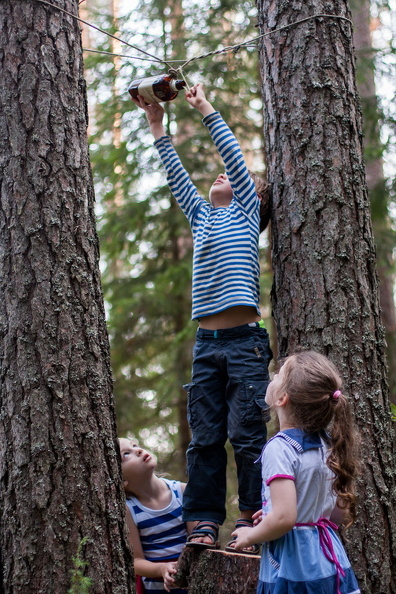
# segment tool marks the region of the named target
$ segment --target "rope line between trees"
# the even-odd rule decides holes
[[[210,56],[232,51],[236,53],[240,48],[255,44],[260,39],[301,24],[308,21],[319,18],[323,18],[338,19],[346,21],[352,26],[352,21],[346,17],[338,15],[322,14],[316,14],[283,26],[250,39],[250,40],[214,51],[191,58],[182,64],[179,68],[183,68],[187,65],[194,61],[205,58]]]
[[[164,64],[169,67],[169,74],[181,76],[188,86],[183,71],[185,67],[195,61],[224,53],[234,52],[235,53],[244,47],[255,45],[257,41],[263,38],[299,25],[312,20],[321,18],[326,19],[338,19],[346,22],[353,26],[352,21],[348,18],[340,15],[324,14],[316,14],[277,28],[235,45],[225,47],[184,60],[179,59],[163,60],[152,54],[130,43],[67,11],[46,0],[31,0],[36,1],[60,11],[80,22],[106,35],[139,52],[143,53],[146,57],[132,56],[124,54],[113,53],[100,50],[96,50],[88,48],[83,48],[83,51],[97,53],[124,58],[149,61]],[[176,67],[176,63],[181,65]],[[78,3],[81,4],[83,0]]]
[[[105,30],[102,29],[95,25],[84,20],[70,12],[51,3],[46,0],[31,0],[36,1],[53,8],[65,14],[86,25],[128,46],[148,56],[153,60],[150,60],[156,62],[167,63],[165,61],[160,59],[146,51],[121,39]]]

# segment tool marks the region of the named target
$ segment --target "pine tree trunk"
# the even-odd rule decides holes
[[[395,577],[392,572],[396,562],[396,461],[394,432],[390,418],[384,354],[384,335],[380,317],[377,276],[367,188],[362,153],[361,116],[356,92],[351,24],[346,21],[328,18],[318,18],[263,38],[260,53],[265,111],[265,134],[268,157],[268,174],[272,189],[272,216],[274,285],[272,295],[280,356],[290,354],[299,344],[325,353],[336,363],[344,378],[344,391],[351,399],[362,438],[363,473],[359,486],[359,514],[357,523],[349,530],[347,548],[363,592],[367,594],[389,594],[396,591]],[[346,0],[273,1],[258,0],[260,32],[265,33],[315,14],[333,14],[350,18]]]
[[[2,82],[0,90],[0,166],[1,170],[0,273],[1,382],[0,459],[1,537],[3,591],[8,594],[44,593],[65,594],[70,589],[73,561],[82,538],[88,540],[81,550],[81,573],[93,579],[92,593],[134,593],[133,572],[124,519],[125,506],[115,439],[116,433],[108,343],[98,265],[98,247],[93,206],[93,191],[86,138],[87,116],[79,24],[75,19],[36,1],[4,0],[0,5],[0,41],[2,60]],[[56,5],[76,15],[77,0],[58,0]]]

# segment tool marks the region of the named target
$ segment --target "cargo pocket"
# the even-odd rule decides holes
[[[213,427],[213,420],[210,414],[208,414],[208,409],[205,395],[200,385],[192,382],[183,386],[188,395],[187,402],[187,419],[194,438],[194,440],[204,443],[208,441],[207,435],[213,436],[213,433],[218,432],[218,427]]]
[[[242,400],[244,404],[241,416],[241,424],[246,425],[258,423],[267,423],[270,419],[270,411],[269,407],[265,402],[265,396],[269,381],[263,380],[242,380],[241,383],[240,388],[243,393],[243,397]]]

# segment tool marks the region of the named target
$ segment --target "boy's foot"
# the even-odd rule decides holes
[[[217,549],[221,546],[218,541],[219,526],[217,523],[210,521],[200,521],[194,528],[191,533],[187,538],[186,546],[191,547],[206,549]]]
[[[236,538],[234,535],[227,544],[224,551],[231,552],[238,554],[249,555],[258,555],[260,551],[260,545],[256,544],[246,547],[242,549],[236,550],[234,545]],[[236,529],[244,527],[253,527],[253,520],[241,518],[236,521],[235,527]]]

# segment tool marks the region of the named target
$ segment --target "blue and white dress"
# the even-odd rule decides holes
[[[262,456],[263,498],[263,514],[267,515],[271,511],[270,484],[276,478],[289,478],[295,482],[297,497],[297,522],[293,529],[280,538],[263,544],[257,594],[359,594],[360,590],[355,576],[342,544],[335,530],[338,527],[329,520],[336,503],[336,497],[332,489],[333,474],[326,464],[328,446],[319,434],[308,434],[299,429],[289,429],[278,433],[265,445]]]
[[[182,497],[181,482],[162,478],[171,491],[172,496],[171,501],[166,508],[158,510],[148,508],[141,504],[136,497],[131,496],[126,499],[126,503],[131,513],[134,522],[138,529],[143,550],[146,560],[153,562],[167,562],[176,561],[180,555],[187,538],[186,528],[182,518]],[[142,577],[145,591],[151,594],[162,594],[165,590],[162,579]],[[187,590],[174,588],[171,594],[185,594]]]

